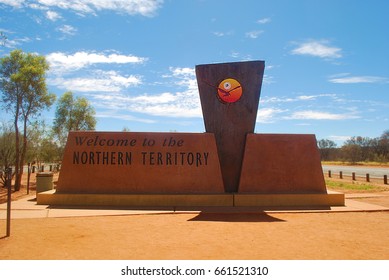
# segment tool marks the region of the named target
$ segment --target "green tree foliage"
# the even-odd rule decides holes
[[[60,148],[57,142],[53,138],[51,131],[51,126],[49,129],[44,122],[39,121],[32,124],[29,130],[28,138],[30,143],[26,159],[29,162],[35,162],[39,168],[41,162],[50,163],[57,162],[61,160],[60,155]]]
[[[44,110],[49,108],[55,102],[55,95],[48,93],[46,83],[46,72],[49,66],[45,59],[45,57],[30,53],[25,53],[20,50],[14,50],[7,56],[0,59],[0,85],[2,106],[7,112],[12,114],[13,118],[15,133],[15,191],[20,190],[22,174],[28,144],[27,133],[28,124],[33,118],[38,116]]]
[[[64,93],[62,97],[58,100],[53,127],[53,133],[58,139],[62,148],[65,145],[69,131],[84,130],[95,130],[96,123],[95,112],[94,108],[92,107],[87,99],[82,97],[77,97],[75,98],[72,92],[69,91]]]
[[[353,163],[364,161],[389,162],[389,130],[385,130],[380,137],[373,138],[358,136],[351,137],[345,141],[341,148],[337,148],[332,144],[336,144],[333,141],[325,139],[318,141],[318,147],[322,156],[322,160],[329,161],[345,161]]]

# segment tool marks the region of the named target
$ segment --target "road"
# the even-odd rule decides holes
[[[381,178],[385,175],[389,175],[389,168],[387,167],[377,167],[355,166],[351,166],[331,165],[322,165],[323,171],[323,172],[327,173],[330,169],[333,174],[339,174],[340,171],[342,171],[344,176],[345,175],[352,176],[352,172],[355,172],[356,176],[364,176],[368,173],[372,178],[374,177]]]

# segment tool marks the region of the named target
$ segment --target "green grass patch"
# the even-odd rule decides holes
[[[346,192],[375,192],[388,191],[389,189],[381,186],[378,186],[370,184],[353,182],[342,182],[329,180],[325,180],[326,185],[328,189]]]

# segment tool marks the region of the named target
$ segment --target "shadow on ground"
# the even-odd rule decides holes
[[[201,212],[197,216],[187,221],[202,221],[225,222],[285,222],[285,220],[279,219],[271,216],[264,212],[258,213],[218,213]]]

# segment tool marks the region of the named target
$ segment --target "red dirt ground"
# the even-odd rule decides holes
[[[303,213],[267,213],[263,212],[241,213],[220,213],[204,212],[148,213],[140,214],[109,216],[53,218],[19,219],[12,220],[12,237],[5,238],[6,220],[0,220],[0,259],[5,260],[37,259],[76,260],[90,259],[119,260],[141,260],[145,259],[158,260],[166,259],[171,260],[182,259],[186,260],[265,259],[275,260],[284,259],[354,259],[385,260],[389,259],[389,212]],[[389,195],[371,202],[380,205],[389,205]],[[18,195],[14,194],[15,200]]]

